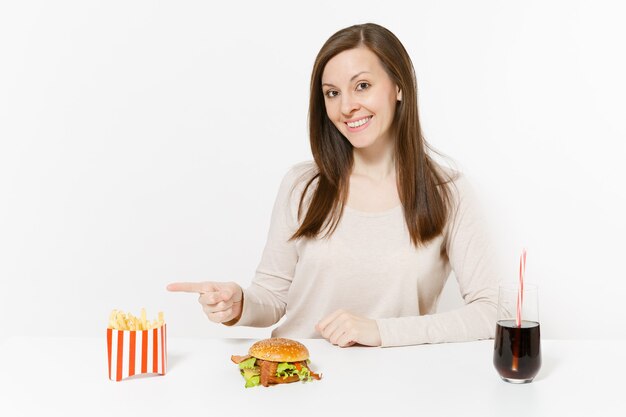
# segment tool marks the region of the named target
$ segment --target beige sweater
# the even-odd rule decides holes
[[[483,222],[467,180],[460,174],[455,181],[454,206],[443,234],[417,250],[411,243],[401,206],[382,212],[372,213],[358,211],[346,206],[341,221],[330,239],[303,239],[287,242],[297,228],[297,210],[299,199],[307,179],[316,171],[314,161],[308,161],[293,166],[283,178],[273,210],[267,242],[259,265],[250,287],[244,289],[244,303],[242,315],[236,326],[270,327],[285,316],[285,320],[272,331],[272,337],[321,338],[313,326],[338,308],[377,321],[383,346],[464,341],[492,338],[495,330],[498,277]],[[438,298],[452,269],[455,273],[466,306],[450,312],[436,313]]]

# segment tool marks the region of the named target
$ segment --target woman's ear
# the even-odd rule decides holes
[[[398,86],[397,89],[397,101],[402,101],[402,92]]]

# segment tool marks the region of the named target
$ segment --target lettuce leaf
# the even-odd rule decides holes
[[[306,382],[307,382],[312,380],[309,369],[307,367],[303,366],[298,374],[299,377],[302,382],[303,380]]]
[[[297,370],[296,366],[291,363],[279,363],[277,367],[276,374],[277,377],[282,377],[285,379],[290,376],[297,375],[301,381],[309,381],[311,380],[309,368],[302,366],[300,371]]]
[[[256,360],[256,358],[252,357],[239,363],[239,369],[250,369],[254,368]]]
[[[240,371],[246,382],[245,387],[247,388],[256,386],[260,384],[260,367],[254,367],[252,368],[247,368]]]
[[[285,378],[294,374],[297,372],[296,368],[293,364],[287,363],[279,363],[277,367],[276,374],[277,377],[281,377],[281,376]]]

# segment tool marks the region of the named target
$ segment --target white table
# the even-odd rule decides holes
[[[626,341],[542,341],[543,367],[533,383],[524,385],[507,384],[499,378],[492,365],[493,341],[417,346],[394,348],[336,347],[323,340],[301,340],[310,350],[313,370],[324,375],[321,381],[245,389],[243,379],[230,359],[230,354],[245,354],[253,339],[168,339],[168,373],[164,376],[136,376],[119,382],[109,381],[106,358],[106,337],[98,338],[12,338],[0,343],[0,416],[144,416],[245,416],[260,415],[283,416],[368,415],[455,416],[626,416],[626,410]]]

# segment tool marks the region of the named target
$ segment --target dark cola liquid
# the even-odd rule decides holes
[[[539,323],[530,321],[522,321],[522,327],[516,327],[515,320],[502,320],[497,322],[496,329],[493,361],[496,369],[502,378],[516,382],[527,382],[533,379],[538,372],[541,366],[540,331]]]

